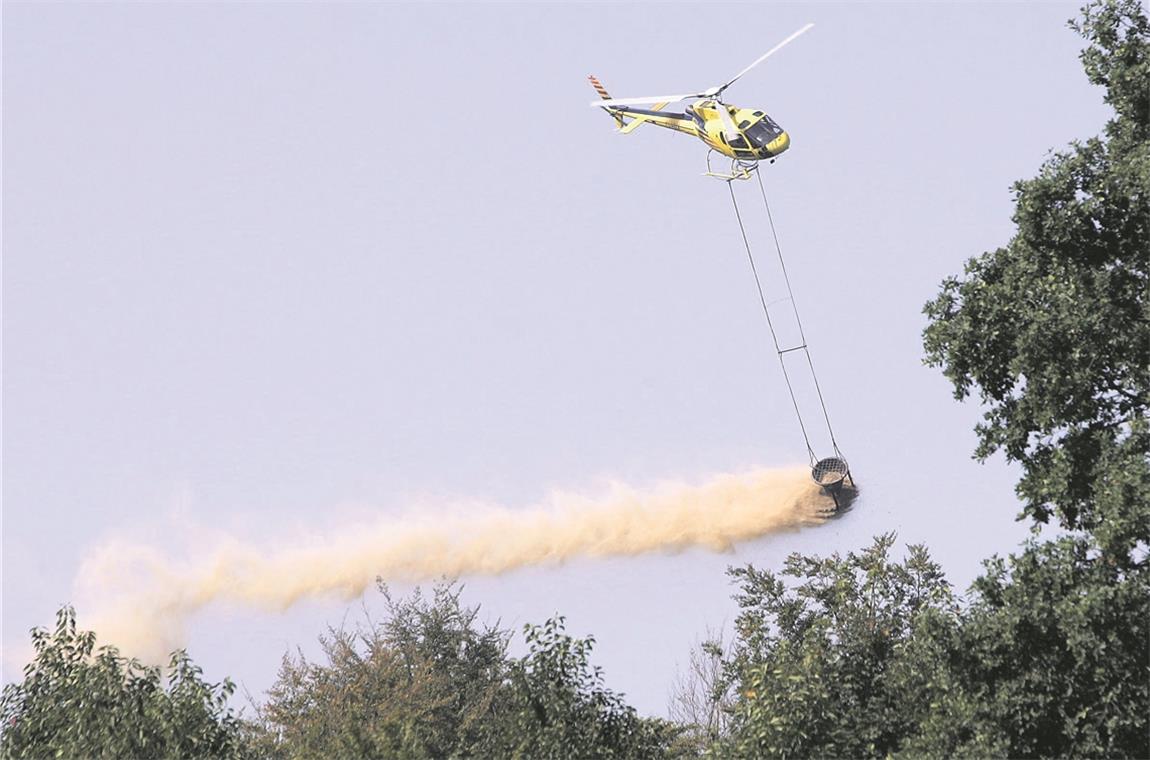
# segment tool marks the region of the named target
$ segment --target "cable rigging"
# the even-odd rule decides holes
[[[764,317],[773,342],[787,388],[804,440],[812,469],[812,478],[838,501],[838,494],[846,480],[853,486],[848,465],[838,446],[815,369],[785,264],[775,224],[761,175],[755,165],[746,169],[755,174],[774,243],[782,277],[792,309],[799,336],[799,345],[783,347],[780,343],[767,300],[732,182],[736,179],[746,179],[750,177],[736,174],[722,178],[726,182],[758,294]],[[833,451],[833,456],[819,458],[812,445],[787,366],[785,354],[802,351],[806,359]]]

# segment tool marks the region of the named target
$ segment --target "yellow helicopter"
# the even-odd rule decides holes
[[[707,155],[707,175],[727,179],[747,179],[759,160],[772,160],[790,147],[790,136],[763,111],[730,105],[722,102],[722,93],[736,81],[770,56],[813,27],[814,23],[809,23],[792,34],[756,60],[724,84],[696,93],[646,97],[613,99],[594,75],[587,77],[602,99],[591,103],[592,107],[602,108],[614,118],[623,134],[629,133],[646,122],[698,137],[713,150],[732,159],[731,172],[727,173],[712,171],[710,162],[711,152]],[[698,101],[685,106],[684,113],[661,112],[668,104],[692,99]],[[638,105],[651,105],[650,109],[634,108]]]

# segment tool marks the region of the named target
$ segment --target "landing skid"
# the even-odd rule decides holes
[[[716,151],[710,150],[706,156],[707,170],[703,175],[718,178],[729,182],[733,180],[748,180],[752,177],[752,173],[758,170],[758,161],[745,161],[738,159],[732,159],[729,173],[714,170],[711,163],[711,156]]]

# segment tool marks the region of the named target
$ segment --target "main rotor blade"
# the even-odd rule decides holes
[[[595,101],[590,104],[593,107],[602,107],[636,105],[675,102],[703,96],[700,94],[691,93],[693,94],[681,94],[649,97],[608,99]]]
[[[745,68],[724,84],[717,88],[713,88],[720,94],[727,88],[744,75],[779,50],[813,27],[815,23],[808,23],[778,44]]]
[[[723,129],[729,141],[740,136],[740,133],[736,125],[725,104],[718,102],[714,104],[719,114],[723,125]]]

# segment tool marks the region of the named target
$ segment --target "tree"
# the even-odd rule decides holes
[[[1031,541],[1006,561],[993,559],[972,590],[973,598],[948,664],[958,683],[926,726],[917,753],[936,756],[971,755],[1149,757],[1150,737],[1150,435],[1150,155],[1150,23],[1137,0],[1092,2],[1072,26],[1088,40],[1081,57],[1089,81],[1106,89],[1105,100],[1115,111],[1103,134],[1050,157],[1036,178],[1015,184],[1017,232],[1007,246],[968,261],[964,279],[950,278],[925,310],[932,322],[923,333],[928,362],[943,368],[960,399],[976,388],[988,409],[979,430],[979,457],[1000,450],[1024,467],[1018,490],[1027,515],[1039,526],[1053,517],[1068,534],[1046,543]]]
[[[1073,537],[1028,544],[1020,555],[990,560],[965,603],[953,595],[940,570],[921,546],[911,546],[903,562],[891,562],[892,535],[885,535],[864,552],[826,558],[790,556],[780,576],[748,566],[730,571],[740,585],[735,647],[725,666],[741,697],[735,705],[730,733],[710,747],[717,757],[1079,757],[1144,758],[1150,756],[1150,598],[1145,567],[1126,570],[1093,557],[1088,541]]]
[[[678,743],[684,750],[698,756],[705,748],[729,736],[731,715],[738,697],[726,668],[726,643],[723,634],[708,631],[707,638],[690,652],[687,671],[678,673],[668,705],[668,713],[672,721],[683,728],[683,735]]]
[[[234,688],[230,681],[212,685],[203,681],[199,670],[182,650],[172,654],[166,684],[160,668],[144,666],[139,661],[122,657],[114,647],[105,646],[95,650],[95,633],[77,630],[74,611],[66,606],[58,612],[55,632],[37,628],[32,634],[36,657],[25,669],[22,683],[5,685],[0,707],[3,730],[0,739],[0,755],[6,758],[82,757],[87,758],[173,758],[196,757],[237,758],[249,755],[240,720],[226,704]]]
[[[1030,542],[1018,556],[986,562],[986,571],[973,585],[971,603],[945,646],[937,647],[947,684],[915,736],[904,745],[909,757],[1150,757],[1150,587],[1145,566],[1126,570],[1093,557],[1088,540],[1067,536],[1050,542]]]
[[[1046,161],[1037,177],[1014,184],[1016,234],[1006,246],[967,261],[964,278],[947,278],[940,294],[923,309],[931,321],[924,334],[927,362],[943,369],[960,400],[976,389],[987,409],[979,434],[978,457],[1002,450],[1008,460],[1020,462],[1025,473],[1017,488],[1027,517],[1044,524],[1054,515],[1064,529],[1089,531],[1110,559],[1127,564],[1138,560],[1137,547],[1150,543],[1150,314],[1150,26],[1138,0],[1114,0],[1087,5],[1080,21],[1071,24],[1088,40],[1081,57],[1089,81],[1106,88],[1105,101],[1115,109],[1103,136],[1076,143]]]
[[[880,757],[895,753],[925,719],[948,683],[939,649],[952,640],[957,624],[958,604],[941,571],[922,546],[909,546],[906,559],[896,562],[889,557],[894,534],[881,535],[864,552],[826,558],[790,555],[780,576],[749,565],[729,571],[739,584],[735,646],[726,666],[741,698],[735,706],[730,736],[714,745],[711,752],[718,757]]]
[[[284,658],[279,676],[259,714],[259,746],[265,755],[287,758],[315,758],[337,756],[400,758],[497,757],[518,758],[636,758],[660,756],[674,734],[666,723],[640,718],[621,696],[605,688],[601,671],[589,664],[594,639],[574,639],[565,634],[561,617],[524,629],[530,652],[521,659],[508,655],[511,631],[478,623],[479,608],[463,605],[460,586],[447,581],[436,586],[428,599],[417,590],[409,599],[396,599],[380,584],[387,603],[387,619],[357,630],[335,629],[321,639],[326,662],[310,663],[302,656]]]
[[[1090,82],[1106,88],[1105,100],[1115,111],[1103,135],[1050,157],[1036,178],[1015,184],[1017,233],[1007,246],[969,261],[964,280],[951,278],[925,310],[932,320],[924,335],[928,361],[943,368],[961,399],[975,387],[989,408],[979,429],[979,457],[1000,450],[1024,467],[1018,489],[1027,515],[1040,525],[1054,516],[1068,534],[1048,542],[1031,541],[1006,561],[993,558],[972,589],[973,597],[947,664],[956,682],[912,748],[922,755],[1100,756],[1150,757],[1150,572],[1146,552],[1150,529],[1150,315],[1147,289],[1150,263],[1150,24],[1137,1],[1116,0],[1091,3],[1073,25],[1088,41],[1081,57]]]
[[[505,733],[489,756],[520,758],[655,758],[665,756],[677,732],[663,720],[640,718],[633,707],[627,705],[622,696],[606,689],[601,668],[591,666],[589,661],[594,642],[592,637],[577,639],[566,635],[563,617],[555,617],[539,626],[527,626],[524,633],[531,652],[513,665],[511,680],[512,708],[508,720],[503,723]]]
[[[364,757],[461,757],[477,755],[492,730],[490,716],[505,712],[509,632],[477,623],[478,608],[468,608],[460,602],[461,589],[453,584],[438,584],[428,600],[417,589],[409,599],[395,599],[384,584],[378,584],[387,604],[387,620],[355,630],[335,629],[320,640],[327,663],[309,663],[302,655],[284,658],[277,680],[269,691],[267,703],[260,709],[261,745],[270,754],[289,758]]]

